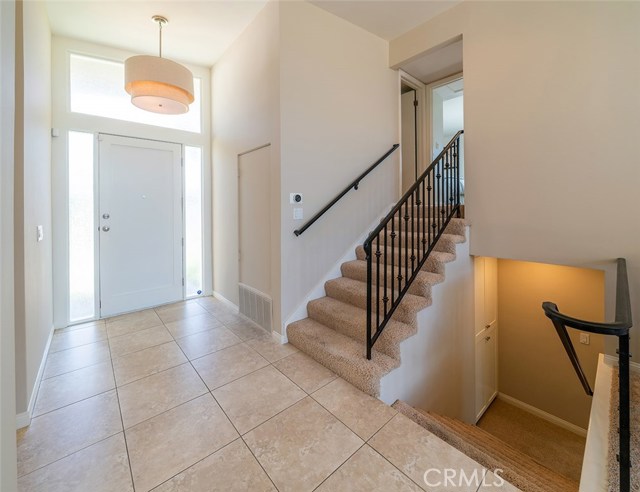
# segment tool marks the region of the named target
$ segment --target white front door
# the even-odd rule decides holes
[[[183,254],[182,171],[181,167],[182,147],[178,144],[100,134],[99,143],[99,214],[100,316],[105,317],[183,299]]]

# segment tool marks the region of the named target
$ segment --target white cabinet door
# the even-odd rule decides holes
[[[476,404],[476,421],[481,417],[498,393],[498,367],[497,338],[498,334],[497,319],[498,296],[497,291],[497,258],[479,257],[475,259],[475,298],[476,308],[475,313],[476,321],[475,350],[476,362],[475,367],[476,373],[475,380],[476,392],[475,396]]]
[[[476,336],[476,421],[480,418],[497,395],[497,328],[494,324],[491,328],[484,330]]]
[[[182,192],[181,145],[170,143],[106,135],[100,135],[99,150],[99,248],[101,317],[105,317],[183,299],[182,206]]]

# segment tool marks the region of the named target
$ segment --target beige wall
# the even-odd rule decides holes
[[[34,396],[37,377],[53,326],[52,311],[51,153],[50,133],[51,123],[51,35],[44,3],[40,2],[19,3],[23,19],[17,21],[17,37],[15,167],[15,244],[16,264],[15,269],[16,347],[16,405],[18,414],[25,412]],[[44,226],[44,241],[36,242],[36,225]]]
[[[0,2],[0,186],[0,490],[15,491],[17,474],[15,433],[16,419],[15,378],[15,343],[13,293],[13,204],[14,132],[15,98],[14,90],[15,74],[15,2],[11,1]]]
[[[466,215],[472,221],[471,253],[479,255],[590,267],[622,256],[628,259],[634,319],[640,320],[640,228],[631,225],[640,208],[636,195],[640,176],[636,150],[637,130],[640,126],[640,98],[636,97],[640,79],[637,54],[640,50],[640,2],[465,2],[395,40],[390,43],[390,64],[394,66],[462,33],[465,89],[465,153]],[[637,326],[632,340],[634,359],[640,361],[640,339]],[[614,282],[607,282],[607,297],[612,298]]]
[[[585,394],[567,355],[551,322],[544,314],[541,308],[542,302],[550,300],[556,303],[561,311],[575,317],[596,321],[604,320],[604,271],[508,260],[498,260],[499,336],[499,391],[565,420],[586,429],[589,417],[591,398]],[[590,334],[590,345],[579,344],[579,332],[571,329],[570,334],[580,361],[593,389],[599,353],[604,351],[603,336]]]
[[[271,210],[271,223],[273,230],[280,231],[280,136],[279,113],[279,3],[271,2],[264,8],[214,67],[212,71],[212,102],[213,212],[214,290],[238,305],[238,176],[238,155],[271,142],[271,203],[263,204]],[[280,236],[276,233],[271,235],[271,292],[273,296],[274,326],[280,326]]]
[[[282,2],[280,8],[281,82],[282,192],[280,198],[281,209],[282,307],[283,321],[287,319],[326,273],[385,208],[396,200],[399,187],[399,152],[395,154],[362,182],[358,191],[350,193],[299,238],[292,233],[305,221],[293,221],[289,192],[303,192],[305,220],[310,218],[358,175],[399,140],[399,74],[388,68],[387,42],[307,2]]]

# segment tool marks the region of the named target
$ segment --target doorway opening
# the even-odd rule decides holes
[[[400,181],[401,185],[400,194],[402,195],[415,183],[426,167],[424,147],[424,107],[425,85],[407,73],[401,72],[401,147],[401,172]]]
[[[460,130],[464,130],[464,86],[462,74],[458,74],[427,85],[427,94],[430,104],[430,146],[431,160],[435,159],[446,145]],[[460,173],[460,201],[464,204],[464,133],[460,138],[461,142],[459,159]]]

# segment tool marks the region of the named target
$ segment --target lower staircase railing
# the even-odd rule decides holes
[[[545,302],[541,305],[547,317],[551,319],[570,360],[587,395],[593,396],[593,392],[582,368],[571,340],[567,331],[567,327],[577,329],[583,332],[614,336],[618,337],[619,377],[619,450],[618,459],[620,470],[620,492],[629,492],[631,472],[630,449],[630,391],[629,360],[631,356],[629,349],[630,331],[632,324],[632,317],[626,263],[626,259],[618,258],[617,265],[616,309],[615,321],[611,323],[602,323],[586,321],[570,317],[559,312],[557,305],[551,302]]]
[[[382,333],[449,223],[454,216],[460,217],[460,144],[461,130],[452,139],[364,242],[367,265],[367,338],[366,357],[371,360],[373,346]]]

